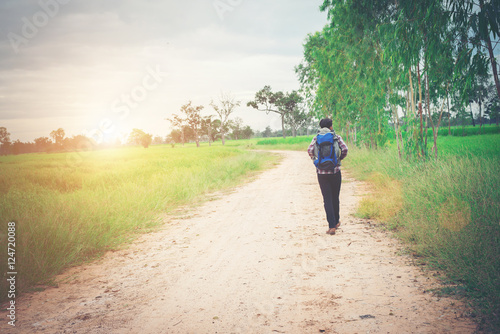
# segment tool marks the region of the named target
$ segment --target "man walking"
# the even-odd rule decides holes
[[[331,235],[335,235],[336,229],[340,226],[339,205],[339,197],[341,186],[341,178],[340,161],[346,157],[348,152],[348,148],[339,135],[336,135],[332,128],[332,119],[324,118],[319,122],[320,129],[317,136],[314,137],[307,150],[309,155],[315,162],[318,180],[323,198],[326,215],[329,227],[326,233]],[[331,156],[328,156],[323,152],[330,152]],[[319,141],[323,142],[320,149]]]

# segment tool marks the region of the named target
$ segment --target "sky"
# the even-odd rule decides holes
[[[52,130],[63,128],[67,136],[83,134],[98,140],[124,139],[134,127],[164,138],[172,129],[166,118],[179,113],[181,106],[191,101],[196,105],[204,106],[202,115],[216,115],[209,102],[217,102],[222,93],[229,93],[242,104],[230,118],[239,117],[255,130],[262,130],[267,126],[280,130],[281,123],[277,114],[268,114],[246,106],[258,90],[269,84],[274,91],[288,91],[300,89],[294,68],[303,58],[303,45],[308,34],[321,30],[327,22],[325,13],[318,11],[323,0],[186,0],[0,0],[0,127],[6,127],[12,140],[31,141],[39,137],[48,137]]]

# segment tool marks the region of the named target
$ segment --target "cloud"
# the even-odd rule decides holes
[[[269,83],[276,90],[298,89],[298,84],[292,68],[301,61],[302,44],[307,34],[321,28],[326,20],[325,15],[318,12],[319,2],[301,0],[268,2],[263,0],[246,1],[208,0],[177,1],[97,0],[82,1],[68,0],[3,0],[0,5],[0,120],[0,126],[7,126],[14,139],[31,140],[39,136],[47,136],[54,128],[63,127],[68,134],[82,132],[96,127],[103,118],[113,118],[118,132],[142,125],[145,131],[164,136],[168,133],[168,125],[164,118],[179,110],[180,106],[190,100],[204,105],[209,113],[208,103],[222,91],[230,91],[240,99],[250,99],[257,90]],[[118,119],[112,111],[113,103],[123,95],[129,94],[140,84],[151,67],[158,67],[168,74],[163,82],[132,110],[126,119]],[[242,107],[240,111],[246,124],[262,127],[266,120],[265,113],[259,114]],[[216,6],[219,2],[229,4],[230,8],[222,12]],[[13,34],[22,38],[15,48],[12,40]],[[43,22],[43,12],[48,22]]]

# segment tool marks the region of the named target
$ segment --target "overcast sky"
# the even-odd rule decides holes
[[[100,129],[110,137],[127,135],[134,127],[163,137],[171,131],[170,123],[164,119],[179,111],[181,106],[191,100],[196,105],[205,105],[204,115],[215,114],[209,103],[223,92],[229,92],[243,103],[232,117],[242,117],[244,124],[261,131],[268,125],[275,129],[281,128],[278,117],[246,107],[246,103],[254,97],[255,92],[269,84],[275,90],[289,91],[300,88],[294,69],[302,59],[304,41],[308,34],[322,29],[326,22],[326,14],[319,11],[321,0],[190,0],[186,1],[158,0],[0,0],[0,126],[6,127],[11,134],[11,140],[31,141],[61,127],[67,135],[88,134]]]

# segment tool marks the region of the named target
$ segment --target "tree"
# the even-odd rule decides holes
[[[285,115],[287,112],[287,110],[282,108],[282,103],[281,101],[285,94],[281,91],[274,93],[269,85],[265,85],[264,88],[255,93],[255,100],[247,102],[247,106],[248,106],[261,111],[265,111],[268,115],[270,111],[276,113],[281,116],[282,129],[283,138],[287,137],[286,136],[285,131]]]
[[[498,76],[493,51],[498,42],[500,22],[499,1],[483,0],[420,0],[417,6],[413,0],[386,1],[382,0],[324,0],[320,9],[327,12],[330,23],[322,31],[308,36],[304,49],[304,61],[295,68],[309,108],[317,118],[331,116],[336,125],[345,125],[347,140],[352,128],[357,139],[376,147],[388,139],[387,125],[392,116],[398,145],[402,142],[407,156],[427,157],[427,132],[424,127],[432,126],[434,143],[433,150],[437,157],[437,130],[445,110],[444,103],[452,96],[458,110],[463,111],[469,100],[481,101],[482,97],[472,97],[489,60],[491,64],[494,82],[498,88]],[[397,114],[402,108],[404,116],[401,123]]]
[[[217,104],[212,100],[210,104],[219,116],[220,122],[220,131],[222,140],[222,144],[225,145],[225,135],[227,131],[227,124],[229,120],[229,116],[235,111],[236,107],[240,106],[241,101],[235,101],[234,97],[230,93],[226,93],[222,92],[219,100],[219,104]]]
[[[199,142],[201,129],[202,120],[201,115],[201,110],[205,107],[201,106],[192,106],[192,102],[190,101],[181,107],[181,112],[186,115],[186,121],[188,126],[190,127],[194,134],[194,139],[198,148],[200,146]]]
[[[473,0],[451,0],[450,3],[454,21],[457,26],[465,32],[463,34],[469,43],[466,46],[466,53],[480,54],[480,58],[489,60],[491,66],[493,79],[495,83],[497,95],[500,99],[500,83],[496,60],[494,53],[495,46],[500,42],[500,1],[479,0],[479,4]],[[488,55],[483,54],[483,50],[487,51]]]
[[[201,132],[202,134],[207,136],[208,138],[209,146],[211,146],[211,144],[214,140],[215,129],[216,125],[215,125],[213,120],[212,119],[213,115],[209,115],[202,118],[201,127]]]
[[[64,146],[66,150],[87,151],[92,149],[95,147],[96,143],[95,143],[89,138],[83,135],[76,135],[69,138],[65,138],[63,141],[63,146]],[[45,145],[44,141],[41,137],[39,140],[41,140],[40,144]],[[35,145],[36,143],[36,138],[35,140]]]
[[[163,138],[159,136],[155,136],[153,139],[153,140],[152,144],[155,145],[159,145],[163,144]]]
[[[17,140],[12,143],[12,154],[17,155],[25,152],[23,152],[24,147],[26,144],[21,142],[20,140]]]
[[[201,133],[202,118],[201,117],[201,110],[205,107],[201,106],[192,106],[192,102],[190,101],[181,107],[181,115],[173,114],[172,118],[167,119],[170,123],[180,131],[180,140],[183,145],[189,139],[194,139],[196,142],[198,148],[199,146],[199,140]],[[175,136],[178,137],[176,132]]]
[[[271,130],[270,126],[267,126],[263,132],[262,135],[263,137],[267,138],[272,136],[272,128]]]
[[[497,96],[495,87],[490,85],[488,87],[487,85],[486,95],[486,99],[484,104],[485,106],[485,111],[484,113],[488,115],[490,120],[490,124],[493,119],[494,119],[497,126],[499,125],[500,115],[500,98]]]
[[[230,135],[232,139],[236,140],[240,139],[240,133],[242,129],[243,120],[239,117],[238,117],[228,122],[228,123],[231,134]]]
[[[186,139],[185,137],[185,133],[184,128],[185,130],[185,124],[186,120],[178,115],[174,114],[172,118],[168,119],[165,120],[168,120],[171,124],[171,125],[179,129],[175,130],[177,129],[172,130],[172,138],[173,136],[175,142],[181,142],[183,146],[184,144]]]
[[[10,144],[10,134],[5,127],[0,127],[0,154],[5,155],[9,152],[8,151]]]
[[[128,140],[129,144],[141,145],[145,148],[148,148],[152,141],[152,135],[146,133],[142,130],[134,128],[130,134]]]
[[[65,138],[65,133],[63,129],[62,128],[58,128],[60,129],[54,130],[50,133],[50,137],[54,140],[54,142],[58,148],[62,148],[63,144],[64,136]]]
[[[48,137],[39,137],[34,140],[35,144],[35,147],[38,152],[46,152],[50,151],[50,146],[51,148],[52,143]]]
[[[285,112],[285,123],[290,126],[292,132],[292,136],[295,137],[297,136],[297,130],[304,125],[309,117],[300,106],[303,101],[303,97],[299,95],[298,91],[292,91],[292,92],[284,94],[283,98],[279,101],[279,105]]]
[[[246,125],[241,131],[240,134],[240,138],[243,139],[250,139],[254,135],[254,131],[252,130],[250,126]]]

